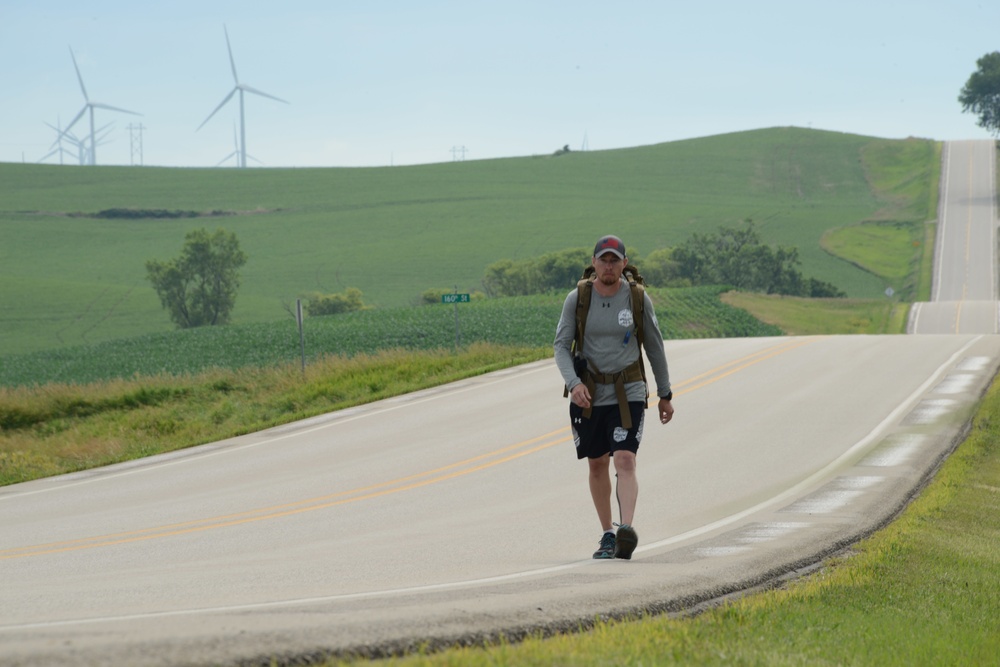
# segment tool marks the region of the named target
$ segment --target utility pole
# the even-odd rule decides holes
[[[138,155],[139,165],[143,166],[143,144],[142,133],[145,128],[140,122],[137,126],[131,123],[127,126],[130,136],[130,162],[133,167],[136,163],[136,155]],[[135,136],[137,131],[138,137]]]
[[[451,150],[453,161],[464,161],[467,148],[463,145],[461,146],[452,146]]]

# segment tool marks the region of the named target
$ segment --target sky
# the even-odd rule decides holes
[[[227,31],[240,82],[287,102],[245,93],[248,167],[348,167],[404,165],[549,154],[567,145],[572,151],[625,148],[770,127],[793,126],[888,138],[918,137],[939,140],[986,139],[992,136],[956,100],[981,55],[1000,49],[1000,3],[995,0],[827,0],[627,0],[598,2],[589,0],[287,0],[281,3],[216,0],[155,2],[107,0],[0,0],[0,162],[79,162],[58,148],[56,127],[65,128],[86,105],[73,63],[74,55],[90,100],[143,115],[96,109],[97,164],[190,167],[235,166],[239,120],[238,95],[208,118],[235,86],[226,43]],[[86,114],[69,131],[79,140],[90,135]]]

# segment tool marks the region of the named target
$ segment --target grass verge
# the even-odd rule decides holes
[[[459,648],[432,655],[416,655],[370,663],[405,666],[594,665],[901,665],[997,665],[1000,651],[1000,491],[1000,384],[994,384],[981,404],[970,433],[920,496],[888,527],[857,544],[849,553],[829,561],[819,573],[793,582],[781,589],[747,596],[691,618],[647,617],[625,622],[602,622],[584,633],[473,648]],[[329,667],[360,664],[339,660],[325,663]]]
[[[889,334],[904,333],[910,304],[887,300],[825,299],[813,299],[743,292],[727,292],[720,296],[724,303],[751,313],[757,320],[777,327],[789,335],[879,334]]]
[[[859,223],[827,230],[821,237],[820,244],[824,250],[877,277],[903,301],[928,300],[933,265],[934,229],[926,223],[937,219],[942,143],[917,140],[894,141],[874,141],[862,148],[860,152],[867,180],[883,206],[872,218]]]

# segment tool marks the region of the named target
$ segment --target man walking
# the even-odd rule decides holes
[[[563,307],[554,342],[554,357],[570,398],[570,416],[578,459],[588,459],[590,492],[603,530],[600,546],[592,557],[630,559],[639,539],[632,526],[638,493],[636,454],[641,440],[648,393],[640,346],[645,349],[657,386],[659,420],[664,425],[673,417],[672,395],[664,346],[652,303],[643,289],[634,287],[623,278],[628,262],[624,243],[617,236],[606,236],[597,241],[592,259],[595,275],[568,294]],[[612,521],[610,463],[613,458],[617,481],[616,493],[620,516],[617,532]]]

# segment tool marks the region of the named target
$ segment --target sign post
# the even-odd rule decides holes
[[[460,343],[460,336],[458,312],[458,303],[470,303],[470,294],[467,293],[463,294],[457,293],[457,286],[455,286],[455,293],[442,295],[442,303],[450,303],[454,304],[455,323],[455,348],[457,353]]]
[[[297,299],[296,304],[296,317],[298,326],[300,341],[301,365],[303,376],[305,373],[305,362],[304,339],[304,326],[302,304],[301,299]]]

